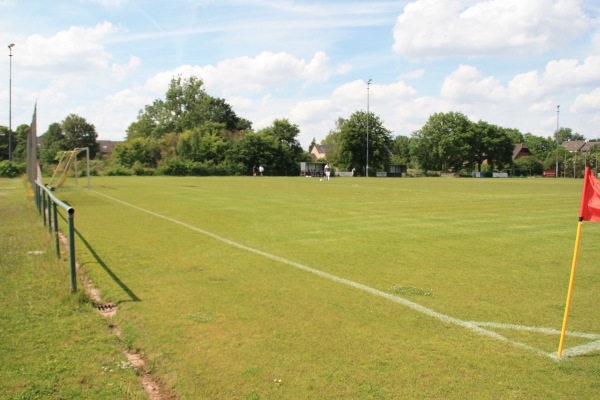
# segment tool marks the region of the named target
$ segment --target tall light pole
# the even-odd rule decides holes
[[[9,51],[9,129],[8,136],[9,158],[9,166],[12,167],[12,49],[15,45],[12,43],[8,45]]]
[[[368,171],[369,165],[369,94],[370,86],[372,79],[369,79],[367,83],[367,131],[366,140],[367,138],[366,145],[366,177],[370,176],[369,175]]]
[[[560,177],[559,176],[558,158],[559,154],[558,152],[559,150],[558,136],[559,128],[559,111],[560,105],[557,105],[557,120],[556,135],[555,133],[556,139],[556,178]]]

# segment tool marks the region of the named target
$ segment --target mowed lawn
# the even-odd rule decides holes
[[[558,346],[575,240],[582,181],[565,179],[336,178],[329,182],[297,177],[93,177],[91,191],[65,188],[55,194],[75,208],[78,263],[100,289],[105,300],[119,304],[114,323],[121,326],[127,347],[141,350],[152,369],[180,399],[430,398],[559,399],[595,398],[600,394],[600,316],[596,301],[600,296],[600,224],[584,223],[569,324],[563,361],[553,359]],[[587,344],[583,354],[568,356],[570,350]]]

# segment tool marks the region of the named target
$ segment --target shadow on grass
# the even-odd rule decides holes
[[[117,304],[130,301],[137,302],[141,302],[141,299],[111,270],[92,247],[89,243],[81,234],[75,227],[74,230],[75,233],[86,247],[92,255],[96,261],[105,271],[121,288],[130,298],[130,300],[122,300],[117,302]],[[69,223],[67,219],[62,213],[58,213],[58,217],[60,217],[65,223]],[[71,206],[69,203],[65,201],[65,204]]]
[[[141,299],[112,271],[100,257],[97,253],[92,247],[85,239],[76,228],[75,231],[76,234],[92,255],[96,261],[114,281],[129,296],[131,300],[126,300],[118,301],[117,304],[130,301],[137,302],[141,302]]]

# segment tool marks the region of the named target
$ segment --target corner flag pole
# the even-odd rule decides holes
[[[568,290],[564,315],[557,356],[560,360],[562,353],[570,305],[576,269],[577,260],[582,226],[582,223],[584,219],[584,208],[589,199],[588,198],[587,193],[590,175],[590,171],[589,167],[586,167],[580,207],[580,211],[574,251]]]
[[[557,357],[560,359],[562,355],[563,348],[570,305],[572,294],[573,285],[575,276],[578,253],[579,244],[582,225],[582,218],[580,217],[578,224],[573,258],[570,278],[567,297],[563,321]]]

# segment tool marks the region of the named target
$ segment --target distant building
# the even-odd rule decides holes
[[[113,151],[115,146],[119,144],[124,143],[123,141],[98,140],[97,140],[97,142],[99,146],[99,152],[103,155],[108,155],[112,154]],[[42,146],[43,142],[43,137],[39,135],[36,139],[37,145],[38,148]]]
[[[514,146],[513,152],[512,159],[515,160],[519,158],[527,156],[531,156],[532,154],[528,148],[522,143],[519,143]]]
[[[581,149],[586,145],[586,141],[584,140],[574,140],[572,141],[566,141],[561,144],[561,146],[570,152],[579,152],[583,151]]]
[[[595,146],[600,145],[600,142],[591,142],[583,140],[570,140],[562,143],[561,146],[567,150],[572,153],[575,152],[584,152],[582,153],[590,152]]]
[[[594,142],[588,141],[581,149],[580,151],[583,152],[590,152],[595,146],[600,145],[600,142]]]
[[[104,155],[108,155],[112,154],[113,151],[115,146],[125,142],[121,141],[99,140],[98,140],[97,141],[99,145],[99,152]]]
[[[326,157],[326,153],[328,149],[330,146],[321,145],[319,144],[315,144],[311,150],[310,155],[313,160],[318,160],[327,158]]]

